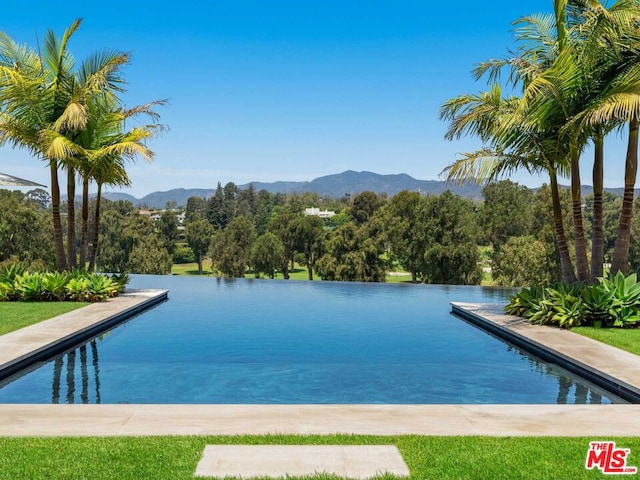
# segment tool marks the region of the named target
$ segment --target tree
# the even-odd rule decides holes
[[[474,220],[473,207],[470,201],[464,200],[448,191],[440,195],[427,197],[425,205],[425,214],[427,238],[427,246],[424,252],[423,263],[421,267],[426,283],[451,284],[461,284],[468,285],[479,284],[482,278],[482,274],[479,264],[479,254],[477,246],[478,228]]]
[[[382,238],[378,233],[377,229],[372,229],[368,224],[357,226],[353,222],[345,224],[334,231],[326,242],[326,253],[317,261],[317,271],[323,280],[342,281],[384,282],[386,278],[386,263],[382,256],[384,249]]]
[[[203,272],[202,267],[202,262],[210,246],[214,232],[213,226],[204,218],[198,218],[186,223],[185,227],[185,236],[188,244],[195,256],[198,264],[198,272],[201,276]]]
[[[362,224],[369,220],[378,209],[384,204],[384,200],[375,193],[371,191],[364,191],[364,192],[354,195],[351,200],[352,204],[350,211],[352,217],[358,224]]]
[[[251,250],[255,237],[255,228],[250,219],[244,216],[240,216],[233,219],[224,230],[216,232],[211,243],[210,256],[217,269],[229,277],[244,277],[245,272],[251,261]]]
[[[127,265],[127,270],[132,273],[160,275],[171,274],[172,258],[162,241],[156,236],[151,235],[140,238],[134,245],[130,253]]]
[[[266,232],[257,238],[252,248],[251,257],[251,262],[255,270],[256,276],[259,276],[261,272],[267,274],[270,278],[274,279],[276,270],[281,267],[284,255],[284,247],[281,241],[272,232]]]
[[[385,215],[386,230],[391,250],[391,258],[396,261],[411,273],[413,283],[417,282],[421,264],[427,245],[427,241],[423,211],[425,201],[418,192],[410,192],[405,190],[400,192],[392,198],[385,208],[381,210]]]
[[[53,245],[51,241],[52,233],[51,225],[46,218],[46,212],[42,211],[39,205],[20,192],[0,189],[0,262],[14,259],[28,263],[39,262],[47,267],[55,264],[55,257]]]
[[[550,246],[530,235],[510,237],[496,255],[496,261],[492,271],[494,282],[498,285],[517,287],[537,285],[549,285],[554,279],[553,274],[549,271],[547,260],[550,254],[548,250]]]
[[[68,263],[65,253],[60,212],[60,192],[58,178],[59,167],[63,166],[68,172],[68,198],[75,199],[75,167],[73,159],[78,150],[72,142],[67,141],[71,136],[85,128],[87,121],[87,104],[96,95],[107,95],[121,90],[120,67],[129,61],[129,55],[116,52],[104,51],[91,56],[77,68],[74,60],[68,49],[68,42],[82,22],[78,19],[67,28],[61,38],[57,38],[51,29],[47,32],[42,49],[35,50],[18,44],[4,33],[0,33],[0,104],[2,108],[2,116],[0,120],[0,144],[7,142],[13,146],[25,148],[48,163],[51,176],[51,194],[53,226],[57,269],[62,270],[67,269]],[[69,225],[75,225],[73,203],[71,201],[68,213]],[[69,238],[69,252],[75,248],[75,239]]]
[[[296,250],[304,255],[304,262],[308,270],[308,276],[309,280],[313,280],[313,270],[318,254],[321,249],[320,243],[322,240],[323,220],[315,216],[297,216],[292,222],[290,226],[292,229],[294,246]]]
[[[193,221],[199,218],[206,218],[207,207],[207,203],[202,197],[193,196],[188,198],[185,210],[185,222],[188,223]]]
[[[157,222],[159,235],[170,254],[173,255],[174,251],[179,235],[178,220],[174,212],[169,210],[166,210],[161,213],[160,220]]]
[[[510,237],[526,235],[530,232],[531,218],[531,209],[533,197],[533,192],[525,186],[521,186],[508,180],[504,180],[499,182],[490,184],[484,187],[482,191],[484,202],[480,211],[480,224],[484,230],[495,251],[499,251]]]
[[[293,213],[281,213],[272,217],[269,223],[269,230],[277,236],[282,243],[284,248],[284,255],[282,259],[282,264],[281,269],[284,279],[289,279],[289,264],[293,261],[293,257],[295,253],[295,238],[293,226],[294,224],[294,220],[300,216]]]

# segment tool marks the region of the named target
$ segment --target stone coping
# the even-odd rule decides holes
[[[152,436],[175,435],[253,435],[281,434],[316,435],[343,434],[384,435],[523,436],[574,436],[600,438],[619,436],[638,436],[640,431],[640,405],[628,404],[588,405],[133,405],[50,405],[2,404],[0,408],[0,436]]]
[[[631,353],[564,329],[532,324],[522,318],[505,314],[501,305],[452,302],[453,313],[481,328],[547,361],[555,363],[626,400],[633,403],[640,403],[640,357]]]
[[[38,362],[46,359],[92,337],[150,307],[167,299],[168,290],[141,290],[129,289],[125,293],[104,302],[98,302],[87,306],[0,336],[0,381]]]

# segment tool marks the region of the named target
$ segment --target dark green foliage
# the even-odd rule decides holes
[[[500,250],[494,253],[491,264],[493,280],[498,285],[519,287],[524,286],[548,284],[556,280],[548,265],[548,258],[555,254],[554,246],[544,242],[531,235],[516,237],[510,237],[502,246]]]
[[[293,237],[294,246],[295,250],[303,255],[303,262],[307,267],[309,275],[309,280],[313,280],[313,271],[316,262],[322,252],[322,247],[323,239],[322,234],[324,222],[321,218],[314,216],[298,216],[291,221],[290,227]]]
[[[510,238],[526,235],[531,231],[533,191],[509,180],[504,180],[485,186],[482,191],[484,202],[480,211],[480,223],[484,235],[497,253]]]
[[[163,242],[155,235],[148,236],[139,238],[135,241],[130,253],[126,267],[126,271],[133,273],[162,275],[171,274],[172,259]]]
[[[67,301],[98,302],[115,296],[122,292],[129,280],[128,275],[114,276],[109,276],[102,274],[89,273],[79,270],[71,272],[33,272],[25,271],[17,264],[3,267],[0,273],[0,301]]]
[[[195,257],[198,264],[198,268],[199,274],[202,274],[202,262],[210,246],[214,232],[213,226],[204,218],[197,218],[186,223],[185,230],[185,235],[187,242]]]
[[[192,249],[188,245],[182,244],[177,244],[174,250],[173,255],[173,263],[178,264],[191,263],[196,262],[196,257]]]
[[[510,297],[509,303],[505,308],[506,313],[527,318],[533,323],[558,325],[564,329],[582,325],[591,325],[611,327],[640,327],[640,286],[635,273],[626,277],[619,271],[613,278],[598,278],[598,285],[586,285],[577,283],[573,285],[559,284],[549,287],[537,287],[525,288]]]
[[[280,268],[283,262],[284,254],[284,247],[281,241],[272,232],[266,232],[257,238],[252,248],[251,255],[251,261],[257,277],[262,273],[267,274],[270,278],[274,278],[276,270]]]
[[[386,277],[386,263],[382,256],[384,252],[384,246],[381,238],[367,225],[358,227],[352,223],[348,223],[335,230],[326,244],[326,252],[317,263],[317,273],[325,280],[376,282],[384,282]]]
[[[479,255],[477,245],[478,231],[473,212],[473,204],[448,191],[437,197],[428,197],[425,206],[425,219],[427,239],[421,270],[427,283],[472,285],[481,283],[482,274],[479,264]]]
[[[371,191],[365,191],[361,193],[354,195],[351,200],[352,201],[352,205],[350,209],[351,216],[357,224],[363,224],[373,217],[374,214],[384,203],[386,199]]]
[[[225,229],[216,233],[211,242],[210,256],[216,269],[225,275],[231,277],[244,277],[245,272],[251,262],[251,250],[255,237],[255,228],[249,217],[240,216],[233,219]]]
[[[101,238],[97,260],[97,265],[100,270],[110,272],[121,272],[153,274],[165,274],[170,273],[172,263],[171,256],[167,249],[167,238],[161,238],[156,225],[148,216],[134,212],[133,207],[129,202],[105,202],[101,224]]]
[[[41,205],[18,191],[12,191],[0,189],[0,262],[8,260],[31,263],[35,261],[39,261],[47,266],[54,264],[55,260],[54,249],[52,240],[53,232],[50,220],[47,212],[42,210]]]

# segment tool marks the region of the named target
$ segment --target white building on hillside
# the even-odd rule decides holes
[[[313,216],[317,216],[321,218],[330,218],[336,215],[336,211],[321,210],[318,208],[313,207],[315,208],[306,208],[304,212],[305,215]]]

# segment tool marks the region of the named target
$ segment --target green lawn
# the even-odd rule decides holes
[[[19,329],[24,327],[88,305],[88,303],[76,302],[0,302],[0,335]]]
[[[276,435],[270,436],[212,437],[151,437],[65,438],[0,438],[0,479],[97,479],[166,480],[191,479],[206,444],[393,444],[398,447],[411,472],[411,480],[450,479],[494,480],[499,479],[580,479],[605,478],[598,470],[587,471],[584,466],[589,443],[594,438],[552,438],[526,437],[522,438],[398,436],[394,437],[353,436],[303,436]],[[626,466],[640,466],[640,437],[626,438],[607,438],[615,441],[618,447],[631,449]],[[339,477],[316,475],[313,479],[334,480]]]
[[[574,327],[571,331],[599,341],[606,344],[628,351],[636,355],[640,355],[640,328],[627,329],[615,328]]]

